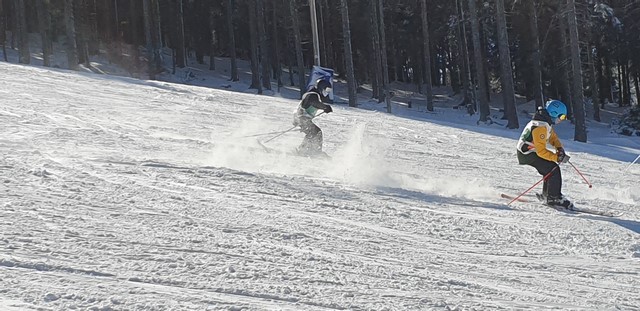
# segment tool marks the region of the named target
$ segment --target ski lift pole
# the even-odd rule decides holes
[[[573,163],[569,161],[568,163],[575,169],[578,174],[582,177],[584,181],[588,184],[589,188],[592,188],[592,185],[586,178],[577,168]]]
[[[555,166],[554,168],[541,179],[525,191],[510,201],[507,205],[509,205],[514,202],[527,193],[532,189],[538,185],[540,183],[546,180],[558,167],[559,166]]]
[[[321,66],[320,58],[318,33],[318,29],[316,9],[315,0],[309,0],[310,11],[311,23],[313,43],[314,53],[314,64],[317,66]]]

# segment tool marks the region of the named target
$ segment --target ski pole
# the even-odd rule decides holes
[[[263,142],[264,143],[266,143],[288,132],[296,128],[297,126],[297,125],[287,130],[282,132],[275,136]],[[324,114],[324,111],[320,113],[312,118],[312,119],[316,118],[321,115]]]
[[[575,169],[578,174],[582,177],[584,181],[588,184],[589,188],[592,188],[592,185],[586,178],[576,167],[573,163],[569,161],[568,163]]]
[[[284,130],[286,131],[277,131],[265,133],[255,134],[243,136],[239,136],[238,138],[246,138],[253,137],[264,136],[273,134],[277,134],[282,133],[287,131],[289,130]]]
[[[554,168],[541,179],[528,189],[510,201],[507,205],[509,205],[527,193],[532,189],[545,180],[559,167],[557,166],[554,167]]]
[[[635,160],[631,162],[632,163],[628,165],[624,171],[623,174],[626,173],[627,170],[640,159],[640,155],[637,156]]]
[[[286,133],[294,129],[299,126],[296,125],[289,129],[281,132],[277,132],[275,133],[279,133],[279,134],[263,142],[264,143],[266,143]]]

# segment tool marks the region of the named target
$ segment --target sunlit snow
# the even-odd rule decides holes
[[[384,106],[363,100],[361,109],[335,103],[334,112],[317,118],[325,136],[325,149],[333,159],[308,159],[287,154],[301,142],[303,134],[293,129],[267,144],[283,153],[265,153],[258,143],[274,136],[257,134],[288,130],[297,100],[276,96],[262,96],[244,92],[240,84],[223,89],[224,80],[210,80],[212,88],[0,63],[0,310],[445,310],[548,309],[640,310],[640,164],[630,164],[640,153],[640,138],[615,135],[606,123],[589,122],[589,143],[574,142],[572,123],[559,124],[557,130],[573,163],[594,187],[590,188],[571,166],[562,166],[563,192],[578,206],[624,212],[616,218],[558,212],[538,203],[508,203],[500,194],[518,195],[542,178],[532,167],[517,165],[515,146],[520,132],[497,125],[476,125],[477,115],[470,116],[445,101],[437,102],[435,114],[395,105],[394,114],[384,113]],[[520,113],[522,129],[528,117]]]

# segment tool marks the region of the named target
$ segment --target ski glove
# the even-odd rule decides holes
[[[324,108],[324,112],[327,113],[331,113],[333,110],[331,106],[329,105],[328,104],[326,108]]]
[[[569,162],[570,156],[563,152],[562,153],[558,152],[558,164],[565,163]]]

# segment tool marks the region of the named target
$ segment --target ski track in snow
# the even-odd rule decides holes
[[[504,137],[342,106],[316,120],[325,132],[325,148],[334,158],[321,161],[259,152],[255,139],[239,137],[290,128],[289,116],[296,101],[245,94],[150,81],[145,82],[33,68],[0,63],[3,105],[0,109],[0,248],[0,310],[368,310],[609,309],[640,310],[640,250],[639,195],[628,188],[639,180],[637,167],[621,175],[627,163],[584,153],[571,154],[596,187],[590,191],[570,167],[563,167],[565,193],[590,207],[615,209],[625,212],[620,218],[562,214],[539,205],[515,203],[508,208],[499,193],[517,194],[538,180],[532,168],[517,166],[514,153],[516,131]],[[291,149],[301,141],[302,134],[293,130],[271,144],[276,148]]]

